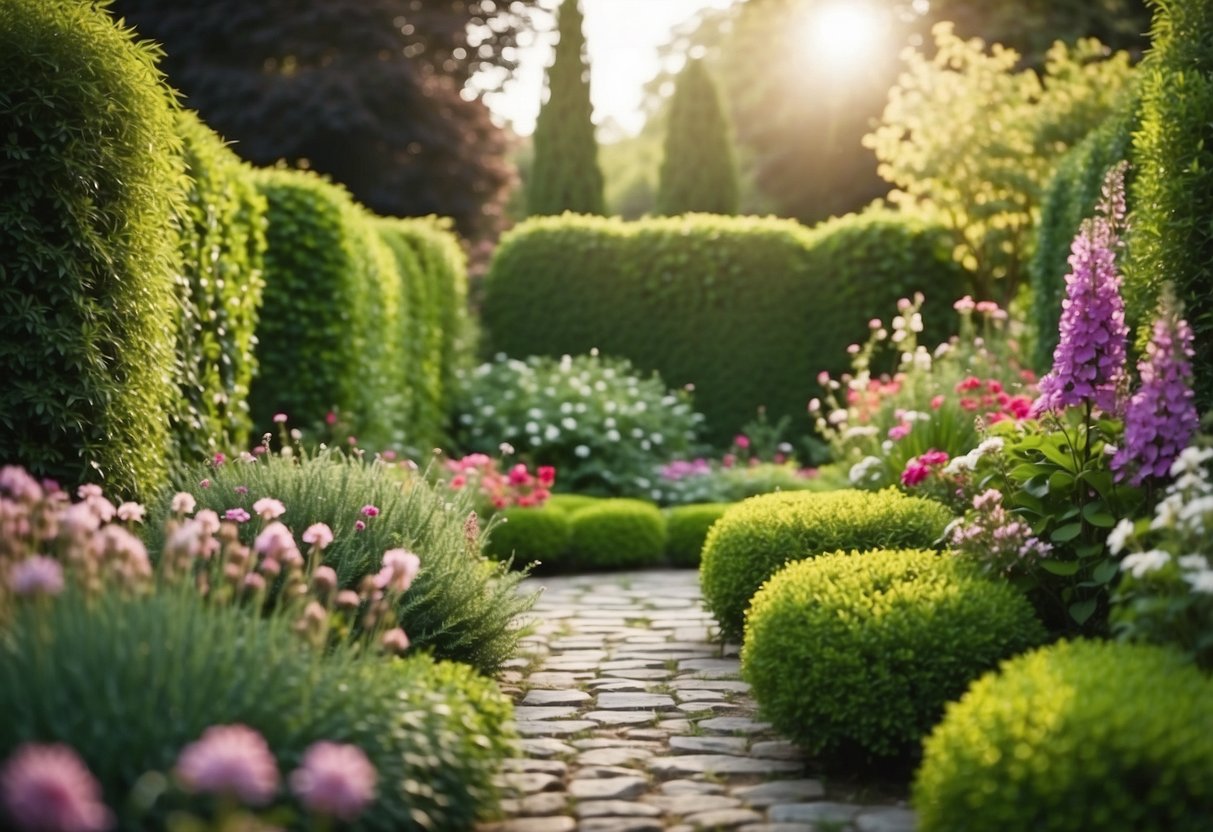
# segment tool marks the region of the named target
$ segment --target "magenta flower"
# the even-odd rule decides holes
[[[899,441],[904,438],[910,433],[912,426],[908,423],[903,422],[889,429],[887,436],[890,440]]]
[[[380,512],[379,508],[373,505],[367,505],[363,506],[360,512],[363,516],[370,518],[378,516]]]
[[[301,765],[289,777],[291,789],[305,808],[314,813],[331,817],[348,822],[354,820],[373,799],[377,780],[377,772],[363,751],[354,745],[322,741],[313,744],[305,751]]]
[[[1032,415],[1061,410],[1068,406],[1090,404],[1112,414],[1118,410],[1117,392],[1125,373],[1125,345],[1128,331],[1124,318],[1124,304],[1120,294],[1121,277],[1117,270],[1116,257],[1121,244],[1119,232],[1125,218],[1124,177],[1126,166],[1122,163],[1109,171],[1096,217],[1086,220],[1074,240],[1069,261],[1072,272],[1066,276],[1066,294],[1059,326],[1060,340],[1054,352],[1052,370],[1039,381],[1040,394],[1032,409]]]
[[[366,526],[365,522],[361,520],[357,520],[354,525],[355,531],[358,532],[365,530]]]
[[[1199,424],[1192,386],[1193,333],[1187,322],[1180,317],[1168,295],[1164,300],[1163,313],[1154,321],[1152,337],[1145,355],[1137,364],[1142,384],[1129,402],[1125,417],[1124,441],[1110,463],[1119,480],[1129,478],[1133,485],[1140,485],[1149,477],[1163,478],[1168,475],[1173,462],[1188,445]]]
[[[276,413],[273,417],[273,422],[279,424],[285,423],[288,419],[287,414],[283,413]]]
[[[64,587],[64,577],[62,568],[59,562],[52,558],[35,554],[13,564],[9,573],[9,583],[12,593],[21,596],[54,596],[60,594]]]
[[[229,509],[224,512],[224,519],[239,523],[246,523],[252,516],[243,508],[238,507]]]
[[[247,486],[243,485],[239,485],[234,487],[234,492],[239,495],[243,496],[248,494],[249,490]]]
[[[259,806],[267,804],[273,797],[278,788],[279,776],[275,760],[264,738],[256,731],[242,724],[207,727],[200,739],[186,746],[178,757],[174,772],[187,791],[235,797],[246,805]]]
[[[929,467],[921,462],[917,457],[909,461],[906,466],[901,475],[901,482],[907,486],[914,486],[919,484],[925,480],[930,472]]]
[[[0,802],[18,830],[25,832],[102,832],[113,827],[113,813],[102,803],[100,786],[76,752],[64,745],[40,745],[31,743],[19,747],[0,769]]]

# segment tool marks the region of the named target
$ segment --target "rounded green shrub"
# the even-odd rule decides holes
[[[732,506],[728,503],[700,503],[673,507],[665,511],[667,534],[666,554],[672,565],[682,567],[697,567],[706,537],[712,525]]]
[[[254,371],[253,339],[262,297],[264,260],[266,248],[266,201],[253,183],[250,169],[193,113],[183,112],[176,123],[184,144],[186,171],[190,179],[186,213],[181,222],[182,271],[177,281],[178,315],[175,376],[178,392],[178,408],[173,418],[173,433],[178,456],[187,461],[199,461],[221,450],[247,447],[251,428],[248,406],[249,388]]]
[[[6,0],[0,7],[0,138],[0,364],[5,376],[0,392],[0,458],[66,482],[99,481],[112,493],[147,497],[163,483],[167,473],[173,344],[173,276],[178,266],[174,218],[181,214],[186,183],[174,123],[176,105],[155,66],[156,49],[139,43],[97,5],[60,0]]]
[[[545,505],[551,508],[556,508],[570,514],[577,512],[583,509],[600,503],[604,498],[581,494],[561,493],[551,494]]]
[[[570,558],[577,567],[592,569],[617,569],[647,566],[659,563],[665,551],[666,537],[665,519],[656,505],[640,500],[619,498],[604,500],[595,505],[581,509],[571,515],[572,531],[570,546]]]
[[[0,760],[26,741],[65,743],[76,750],[100,782],[106,803],[116,812],[119,829],[165,829],[167,814],[183,807],[207,816],[209,801],[172,794],[150,803],[131,798],[143,774],[170,771],[180,750],[212,725],[243,723],[264,735],[284,776],[298,766],[308,745],[321,740],[357,744],[378,771],[376,799],[359,819],[340,828],[386,832],[401,830],[467,830],[497,802],[492,777],[513,749],[512,707],[492,682],[460,664],[435,663],[425,655],[393,660],[343,647],[324,652],[304,648],[286,616],[259,618],[238,607],[208,607],[190,587],[127,599],[112,593],[86,601],[71,591],[48,605],[26,605],[19,611],[0,646],[0,707],[17,718],[0,720]],[[313,829],[297,805],[292,830]],[[279,800],[292,802],[284,787]]]
[[[989,580],[963,562],[930,550],[880,550],[863,553],[836,552],[788,565],[759,590],[747,614],[741,668],[763,713],[777,729],[810,752],[851,765],[882,759],[898,760],[912,754],[942,714],[946,703],[962,694],[971,682],[1003,659],[1043,642],[1047,635],[1026,599],[1007,582]]]
[[[924,743],[924,759],[913,784],[912,797],[922,832],[955,832],[997,829],[1001,832],[1069,832],[1073,830],[1203,832],[1213,816],[1213,684],[1178,653],[1152,646],[1076,641],[1062,642],[1013,659],[977,681],[959,701],[949,705],[946,715]]]
[[[953,517],[947,508],[928,499],[906,496],[893,488],[876,493],[850,490],[817,493],[813,492],[779,493],[752,498],[734,506],[711,528],[702,551],[700,577],[704,600],[716,618],[726,639],[741,639],[745,612],[750,600],[766,580],[788,562],[813,557],[824,552],[848,549],[926,548],[934,546]]]
[[[571,540],[572,526],[569,514],[560,508],[546,505],[541,507],[514,507],[501,510],[494,516],[500,519],[492,526],[487,547],[488,554],[498,560],[504,561],[513,558],[514,565],[524,565],[537,561],[543,566],[550,567],[558,564],[568,552]]]
[[[336,538],[324,552],[324,561],[336,570],[341,587],[355,588],[364,577],[379,572],[384,550],[403,546],[420,556],[421,570],[397,606],[397,619],[415,647],[439,658],[468,663],[487,675],[513,656],[522,633],[516,626],[518,617],[531,608],[535,597],[518,593],[522,573],[512,573],[480,553],[481,540],[469,540],[464,525],[470,511],[470,495],[437,493],[419,476],[383,464],[345,457],[331,451],[300,459],[269,455],[256,462],[234,462],[215,467],[184,467],[174,476],[176,489],[193,494],[199,509],[211,508],[223,516],[228,509],[243,509],[256,519],[255,502],[265,497],[279,500],[287,511],[278,519],[295,533],[302,552],[308,548],[299,537],[313,523],[326,523]],[[170,514],[168,493],[148,510],[149,550],[159,551],[163,522]],[[242,527],[242,538],[250,545],[260,527],[255,519]]]

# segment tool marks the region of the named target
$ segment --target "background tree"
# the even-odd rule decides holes
[[[657,198],[657,209],[660,214],[671,215],[692,212],[735,214],[738,208],[739,192],[737,168],[731,142],[729,125],[715,84],[700,60],[691,60],[681,73],[670,106]]]
[[[578,0],[563,0],[558,13],[558,40],[552,65],[548,69],[548,96],[539,113],[533,137],[534,157],[527,188],[527,208],[531,215],[557,214],[567,211],[586,214],[605,214],[604,183],[598,160],[598,148],[591,116],[589,69],[585,54],[585,43],[582,26],[583,19]]]
[[[434,213],[453,217],[464,236],[477,237],[494,231],[513,172],[505,160],[507,140],[492,122],[479,94],[503,83],[515,69],[518,34],[529,29],[540,0],[265,0],[251,4],[242,0],[115,0],[113,14],[126,17],[142,35],[163,44],[167,53],[161,68],[208,124],[233,142],[238,154],[260,166],[283,160],[324,173],[345,184],[358,200],[380,214],[408,216]]]

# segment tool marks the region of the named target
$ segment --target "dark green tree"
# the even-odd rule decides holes
[[[585,214],[605,214],[604,183],[598,159],[598,147],[591,116],[589,68],[585,55],[585,43],[582,28],[583,17],[577,0],[564,0],[558,14],[559,37],[553,62],[548,71],[548,96],[539,113],[534,134],[534,159],[527,191],[527,210],[532,215],[557,214],[567,211]]]
[[[667,130],[657,196],[657,212],[670,215],[692,212],[735,214],[738,208],[739,190],[737,167],[731,142],[729,124],[715,84],[701,60],[691,60],[680,75],[669,109]]]

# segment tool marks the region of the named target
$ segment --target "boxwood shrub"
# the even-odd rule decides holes
[[[952,518],[950,511],[938,503],[888,489],[877,493],[848,490],[818,493],[810,492],[779,493],[751,498],[731,508],[711,528],[702,551],[700,575],[704,600],[720,624],[722,635],[731,640],[741,639],[745,610],[760,586],[786,563],[841,549],[929,548],[935,544]]]
[[[177,281],[178,316],[175,377],[178,391],[178,407],[173,416],[173,433],[179,457],[196,462],[221,450],[247,447],[251,425],[248,408],[249,387],[254,370],[253,343],[256,320],[261,305],[266,244],[266,202],[252,181],[251,170],[194,114],[186,111],[178,116],[177,125],[184,144],[186,171],[190,179],[185,216],[181,220],[182,271]]]
[[[617,498],[603,500],[592,506],[580,509],[571,515],[572,530],[570,559],[577,568],[592,569],[611,569],[641,567],[660,563],[665,550],[666,538],[665,520],[660,510],[654,504],[639,500]]]
[[[942,714],[946,703],[962,694],[971,682],[1003,659],[1043,642],[1047,635],[1026,599],[1007,582],[990,580],[959,560],[928,550],[879,550],[862,553],[837,552],[787,565],[758,592],[747,614],[741,668],[763,713],[777,729],[810,752],[851,766],[877,760],[901,760],[912,754]]]
[[[119,829],[163,829],[172,810],[189,807],[206,817],[207,802],[168,795],[153,802],[131,798],[143,774],[169,772],[179,751],[211,725],[243,723],[265,736],[284,774],[297,767],[307,746],[318,740],[353,743],[363,749],[378,772],[377,797],[362,817],[342,829],[393,831],[403,830],[467,830],[495,804],[494,776],[513,747],[512,708],[493,682],[456,663],[436,664],[425,655],[391,660],[341,647],[325,653],[302,648],[287,615],[260,619],[237,607],[207,608],[191,588],[126,599],[113,593],[88,601],[70,592],[50,604],[21,606],[0,647],[0,708],[12,717],[0,721],[0,760],[29,741],[64,743],[75,749],[101,783],[106,803],[116,812]],[[313,829],[299,811],[290,829]]]
[[[570,514],[560,508],[546,505],[541,507],[514,507],[501,510],[495,516],[500,519],[492,526],[487,545],[487,553],[496,560],[506,561],[513,557],[514,566],[522,566],[538,561],[541,568],[550,569],[559,565],[569,552],[572,530]]]
[[[182,211],[185,180],[174,120],[176,105],[155,66],[156,49],[133,41],[132,35],[94,4],[40,0],[7,0],[0,8],[0,125],[0,319],[0,364],[5,370],[0,391],[0,458],[70,483],[100,480],[112,494],[149,496],[162,484],[167,472],[173,343],[173,275],[178,266],[174,218]]]
[[[1071,830],[1199,832],[1208,828],[1213,812],[1213,684],[1179,654],[1160,647],[1084,641],[1059,643],[1011,660],[975,683],[959,702],[953,703],[924,744],[924,759],[913,784],[912,797],[922,832],[998,829],[1003,832],[1067,832]]]
[[[581,494],[563,493],[557,493],[551,495],[545,505],[552,508],[557,508],[567,513],[574,513],[590,506],[599,504],[604,498]]]
[[[774,422],[787,415],[809,430],[804,403],[812,396],[811,381],[820,370],[842,371],[847,361],[845,347],[866,337],[868,319],[883,314],[898,298],[922,289],[940,310],[964,292],[965,275],[953,261],[943,231],[898,214],[883,211],[852,215],[809,230],[791,221],[766,218],[693,215],[628,223],[615,219],[571,215],[528,219],[502,238],[486,277],[482,315],[485,356],[501,351],[513,357],[577,355],[598,347],[603,354],[628,358],[642,371],[657,371],[670,386],[694,385],[696,404],[707,418],[708,438],[723,448],[762,404]],[[927,322],[944,322],[953,316],[926,314]]]
[[[666,555],[671,564],[680,567],[698,567],[704,542],[711,527],[725,512],[733,504],[727,503],[701,503],[673,507],[665,510],[667,533]]]

